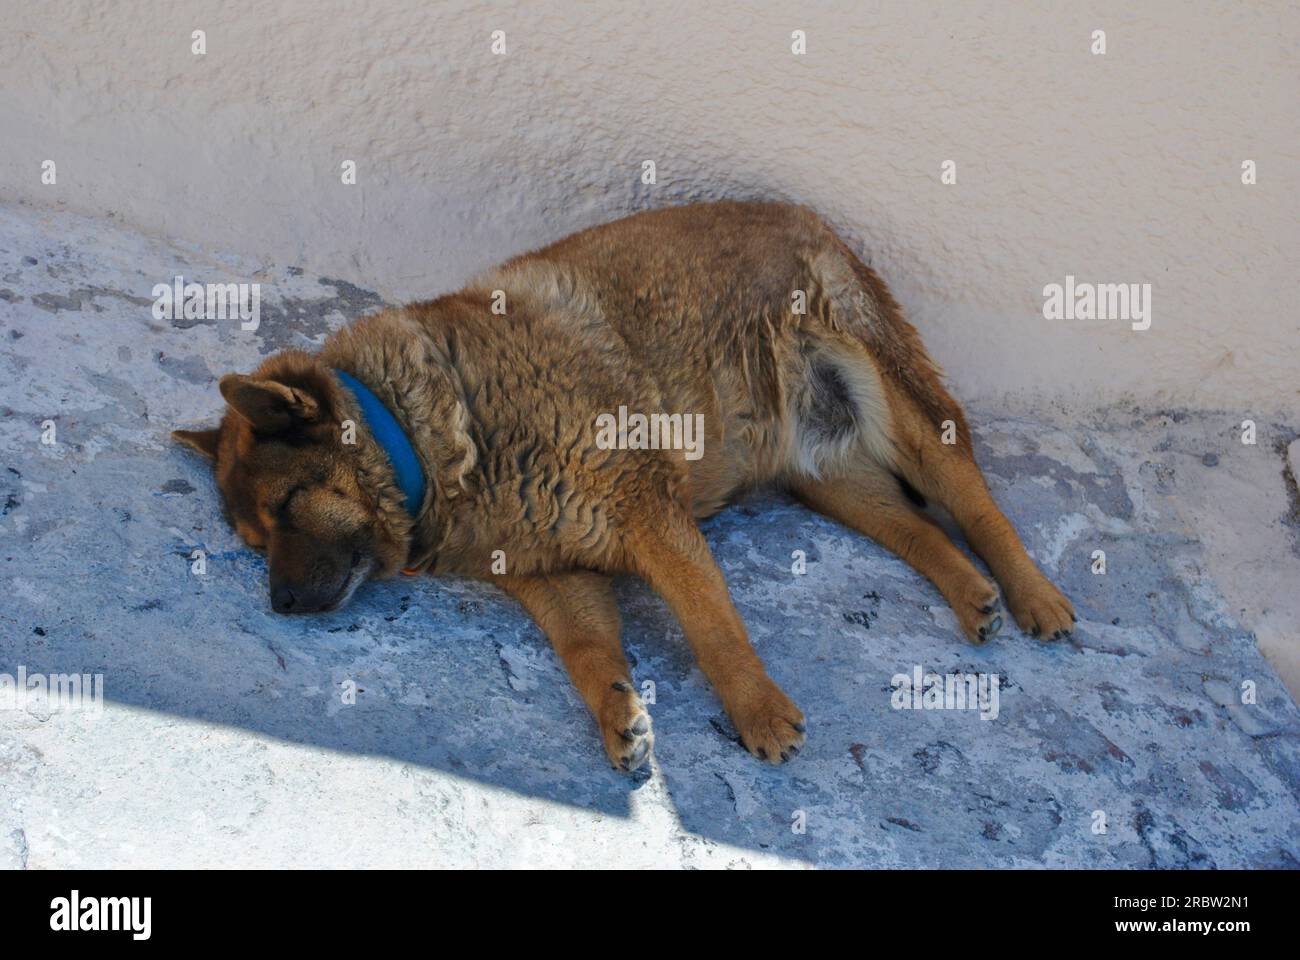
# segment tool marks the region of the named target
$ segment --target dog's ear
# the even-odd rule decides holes
[[[319,401],[304,389],[289,386],[274,380],[259,380],[245,375],[229,374],[220,379],[220,390],[230,407],[250,423],[257,432],[265,434],[283,433],[296,423],[315,420],[320,415]]]
[[[207,458],[215,462],[220,435],[220,429],[212,429],[199,431],[177,430],[172,432],[171,437],[178,442],[198,452]]]

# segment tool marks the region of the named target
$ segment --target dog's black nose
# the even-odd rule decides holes
[[[273,610],[278,613],[292,613],[296,600],[294,592],[288,585],[281,584],[274,587],[271,592],[271,597]]]

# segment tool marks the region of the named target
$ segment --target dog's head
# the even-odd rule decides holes
[[[310,355],[288,351],[267,361],[252,375],[227,374],[219,383],[229,408],[217,429],[173,432],[174,438],[212,460],[228,518],[245,543],[268,557],[272,609],[283,614],[328,611],[342,607],[365,578],[393,573],[406,557],[407,544],[381,512],[377,492],[366,487],[358,446],[344,443],[339,389],[330,372]]]

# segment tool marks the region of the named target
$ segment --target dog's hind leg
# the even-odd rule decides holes
[[[1070,601],[1051,583],[1030,558],[1011,523],[995,503],[973,455],[969,430],[956,402],[947,397],[948,414],[938,422],[913,405],[906,416],[896,418],[895,437],[897,453],[894,466],[921,495],[936,502],[954,518],[971,548],[987,565],[1003,588],[1008,609],[1023,631],[1045,640],[1068,638],[1076,618]]]
[[[835,238],[811,261],[819,288],[829,306],[829,324],[867,349],[855,362],[852,349],[841,353],[840,370],[861,373],[840,378],[851,386],[858,412],[854,428],[862,449],[887,472],[900,474],[916,491],[946,509],[957,522],[971,548],[983,559],[1003,588],[1009,610],[1022,630],[1050,640],[1069,636],[1075,618],[1070,603],[1032,562],[1014,529],[993,500],[972,452],[971,437],[962,410],[942,385],[940,373],[880,278]],[[807,418],[801,417],[801,436],[807,435]],[[887,419],[884,429],[869,429]],[[873,415],[872,406],[888,416]]]
[[[497,577],[493,580],[521,603],[546,634],[600,727],[605,749],[614,766],[627,772],[636,768],[648,757],[654,742],[649,717],[632,684],[629,669],[620,641],[620,619],[609,576],[591,572],[576,571],[562,574]]]
[[[1003,621],[997,587],[989,581],[936,523],[913,506],[897,478],[860,453],[843,465],[837,475],[824,478],[797,478],[791,485],[791,492],[811,508],[873,539],[931,580],[953,610],[967,639],[979,645],[998,632]]]

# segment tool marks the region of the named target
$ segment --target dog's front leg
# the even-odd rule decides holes
[[[592,572],[576,571],[563,574],[497,577],[493,580],[520,601],[547,636],[600,727],[606,752],[615,767],[628,772],[643,764],[654,745],[650,719],[631,682],[629,669],[619,638],[621,622],[609,577]]]
[[[730,598],[725,581],[693,519],[674,506],[666,505],[648,513],[646,520],[627,529],[624,544],[629,565],[663,596],[680,622],[701,669],[719,695],[746,748],[762,759],[779,764],[796,753],[806,739],[803,713],[772,680],[748,640],[743,624]]]

